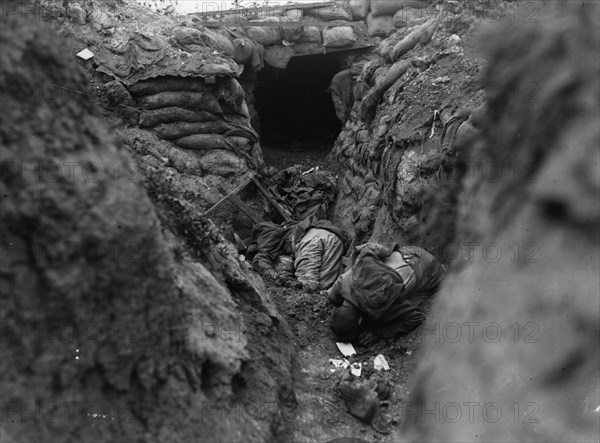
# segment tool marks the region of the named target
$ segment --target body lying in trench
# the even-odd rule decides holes
[[[444,272],[443,266],[428,252],[418,246],[401,246],[394,244],[367,243],[356,247],[352,253],[349,269],[342,273],[342,258],[347,249],[345,235],[331,222],[310,217],[302,222],[280,226],[269,222],[258,224],[255,229],[253,268],[263,276],[278,281],[283,284],[291,284],[295,279],[309,290],[321,290],[333,307],[330,324],[333,333],[339,341],[358,341],[366,347],[380,338],[388,338],[407,333],[415,329],[423,322],[425,315],[421,307],[437,290]]]

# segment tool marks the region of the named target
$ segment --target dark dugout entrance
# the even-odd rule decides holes
[[[293,57],[283,71],[267,65],[257,73],[257,82],[255,92],[257,113],[260,121],[261,145],[268,150],[287,151],[318,151],[329,152],[341,129],[341,123],[336,115],[329,88],[332,79],[342,68],[339,58],[329,55],[318,54]]]

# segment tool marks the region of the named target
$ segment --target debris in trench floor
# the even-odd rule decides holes
[[[354,343],[356,354],[348,357],[342,355],[329,328],[329,316],[332,308],[321,294],[290,287],[278,286],[267,280],[267,286],[273,299],[292,330],[297,348],[300,373],[295,386],[298,406],[294,416],[288,418],[290,433],[285,441],[304,442],[329,442],[342,437],[357,438],[369,442],[395,442],[400,440],[402,433],[401,427],[408,409],[406,404],[409,394],[412,378],[419,354],[418,350],[423,334],[423,325],[407,335],[378,342],[368,349]],[[362,363],[361,377],[351,376],[349,368],[338,368],[332,373],[331,359],[343,360],[344,358],[350,363]],[[384,355],[390,370],[376,370],[374,364],[379,353]],[[432,299],[425,306],[426,313],[431,308]]]

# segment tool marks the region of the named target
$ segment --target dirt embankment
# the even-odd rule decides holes
[[[18,19],[7,19],[0,30],[2,99],[0,130],[2,271],[0,281],[2,339],[0,364],[3,413],[0,434],[2,441],[193,441],[218,437],[225,441],[270,441],[282,431],[281,410],[295,403],[292,381],[294,362],[289,329],[266,295],[263,284],[249,270],[208,220],[198,215],[176,190],[167,170],[137,169],[127,146],[110,132],[89,92],[87,75],[63,50],[64,44],[47,25],[28,25]],[[58,85],[70,86],[66,94],[52,88]]]
[[[473,244],[473,263],[452,273],[445,282],[427,326],[430,332],[418,370],[411,402],[414,412],[408,420],[409,441],[597,441],[600,434],[598,415],[600,395],[599,313],[600,218],[599,195],[600,92],[598,58],[598,4],[594,2],[536,3],[536,22],[507,23],[484,37],[489,57],[483,81],[497,85],[498,94],[487,100],[487,108],[480,117],[480,131],[471,145],[470,160],[476,167],[463,178],[458,208],[457,242]]]

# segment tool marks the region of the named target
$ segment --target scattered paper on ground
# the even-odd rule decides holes
[[[94,57],[94,53],[93,53],[88,49],[86,48],[76,54],[76,56],[84,60],[87,60],[93,57]]]
[[[342,343],[338,342],[336,344],[341,353],[346,357],[348,357],[356,354],[356,352],[351,343]]]
[[[375,358],[374,362],[374,366],[375,370],[379,371],[383,369],[383,370],[387,370],[386,371],[390,369],[388,364],[385,358],[382,354],[378,354]]]

